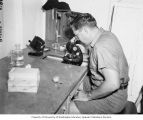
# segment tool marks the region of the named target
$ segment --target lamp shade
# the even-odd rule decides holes
[[[48,0],[42,7],[42,9],[46,10],[50,10],[55,8],[62,12],[62,11],[66,11],[70,10],[69,4],[65,2],[60,2],[57,0]]]
[[[47,1],[42,7],[43,10],[50,10],[54,8],[57,8],[57,4],[60,2],[57,0],[47,0]]]

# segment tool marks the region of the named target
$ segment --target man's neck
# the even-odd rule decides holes
[[[94,40],[97,36],[99,32],[99,29],[95,27],[93,30],[93,34],[92,32],[93,36],[93,38]]]
[[[90,45],[93,47],[95,45],[99,38],[102,32],[101,29],[95,28],[92,32],[92,36],[93,34]]]
[[[91,42],[96,39],[99,32],[99,30],[96,26],[95,28],[92,28],[91,31]]]

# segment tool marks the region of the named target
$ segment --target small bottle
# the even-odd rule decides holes
[[[17,66],[23,66],[24,64],[24,58],[23,51],[20,47],[20,44],[16,44],[15,46],[15,50],[14,50],[16,57],[15,66],[19,67]]]

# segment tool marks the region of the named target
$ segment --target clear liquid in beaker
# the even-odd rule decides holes
[[[11,63],[12,67],[24,66],[22,65],[24,65],[24,59],[23,50],[21,49],[14,49],[16,50],[12,50],[11,53]]]

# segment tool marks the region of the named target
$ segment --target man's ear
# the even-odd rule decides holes
[[[88,27],[83,27],[83,31],[87,34],[89,33],[89,31]]]

